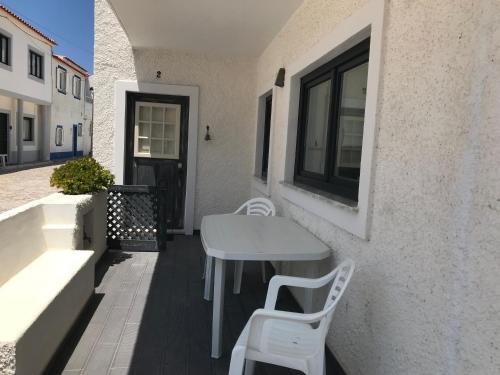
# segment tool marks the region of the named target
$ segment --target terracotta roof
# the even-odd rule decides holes
[[[53,53],[53,57],[58,60],[68,65],[82,74],[86,77],[88,77],[91,75],[86,70],[71,59],[68,57],[60,55],[54,54]]]
[[[57,45],[56,41],[50,38],[46,35],[40,31],[23,19],[10,10],[6,7],[4,5],[0,4],[0,10],[2,10],[8,14],[9,15],[13,17],[23,24],[42,37],[48,42],[53,45]]]

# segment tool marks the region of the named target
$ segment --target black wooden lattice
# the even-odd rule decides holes
[[[109,249],[116,249],[142,251],[149,251],[162,250],[165,246],[165,239],[166,229],[164,226],[165,221],[160,209],[158,189],[152,186],[124,185],[114,185],[108,189],[107,220],[107,244]]]

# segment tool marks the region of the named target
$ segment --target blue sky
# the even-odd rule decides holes
[[[0,5],[1,3],[34,26],[39,30],[53,39],[59,44],[54,49],[54,53],[68,56],[91,73],[93,72],[93,48],[94,32],[93,28],[94,12],[94,0],[0,0]]]

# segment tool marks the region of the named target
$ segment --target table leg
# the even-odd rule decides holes
[[[215,269],[214,294],[212,324],[212,358],[220,358],[222,353],[222,335],[223,319],[224,297],[225,275],[225,270],[226,264],[223,259],[215,258]]]
[[[210,301],[212,300],[213,294],[213,257],[207,255],[206,258],[206,262],[205,266],[206,270],[205,275],[204,298],[205,300]]]
[[[304,294],[304,313],[310,313],[314,312],[313,307],[313,303],[314,289],[310,288],[306,288]],[[309,262],[309,264],[307,268],[307,277],[313,279],[311,278],[316,278],[318,274],[318,265],[313,262]]]
[[[238,294],[240,293],[242,278],[243,269],[244,261],[235,261],[234,280],[233,292],[234,294]]]

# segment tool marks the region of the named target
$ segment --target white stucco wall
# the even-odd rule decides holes
[[[95,56],[94,77],[95,93],[94,154],[97,159],[112,168],[114,112],[113,107],[114,100],[113,96],[115,80],[130,79],[146,82],[198,86],[200,90],[199,105],[199,126],[196,195],[195,202],[195,228],[199,228],[202,216],[213,213],[234,211],[250,194],[249,180],[253,167],[254,128],[256,115],[255,86],[256,60],[227,58],[192,54],[163,50],[131,49],[124,32],[106,2],[99,0],[96,4]],[[204,142],[205,128],[209,124],[212,141]],[[156,79],[157,70],[162,72],[161,80]]]
[[[281,213],[300,223],[333,248],[332,262],[320,265],[326,270],[347,256],[355,260],[357,268],[351,284],[336,314],[327,343],[349,374],[494,374],[500,372],[500,349],[496,343],[500,334],[500,307],[498,303],[500,223],[500,174],[496,165],[500,159],[500,128],[498,124],[500,93],[500,4],[494,0],[460,1],[385,1],[382,59],[378,97],[370,213],[372,223],[366,241],[283,199],[281,182],[285,175],[288,103],[282,89],[274,89],[270,192]],[[277,69],[290,67],[343,22],[367,4],[369,0],[306,0],[257,61],[242,61],[166,51],[132,50],[124,33],[105,0],[96,2],[95,85],[96,89],[95,154],[99,160],[112,167],[114,80],[131,79],[155,82],[155,71],[162,70],[162,82],[200,86],[200,129],[196,207],[198,220],[206,213],[226,211],[234,204],[247,198],[254,161],[257,96],[272,89]],[[283,271],[298,275],[304,271],[300,265],[284,265]],[[208,144],[203,139],[205,125],[211,125],[214,140]]]
[[[51,77],[50,73],[51,63],[52,49],[50,45],[46,43],[32,31],[17,21],[12,21],[12,17],[4,17],[4,12],[0,10],[0,31],[11,38],[11,64],[9,68],[0,63],[0,94],[17,97],[42,104],[49,104],[51,101]],[[43,81],[29,77],[28,70],[28,52],[30,47],[34,48],[34,51],[42,54],[44,58],[43,68],[44,67]]]
[[[368,242],[282,199],[280,183],[284,178],[287,125],[284,121],[289,106],[280,90],[275,90],[275,112],[271,191],[272,199],[281,203],[281,211],[305,226],[334,249],[333,264],[346,257],[354,258],[358,267],[341,307],[337,311],[327,342],[349,374],[494,374],[500,371],[498,340],[500,329],[498,300],[500,223],[499,202],[500,174],[495,166],[500,157],[498,116],[499,86],[499,3],[494,1],[461,2],[399,1],[386,3],[382,72],[378,106],[378,137],[375,147],[372,221]],[[260,58],[258,64],[258,94],[270,88],[278,69],[292,64],[365,2],[309,0],[301,7]],[[300,274],[300,267],[288,265],[287,271]]]
[[[73,151],[73,125],[82,124],[82,136],[77,136],[77,151],[89,150],[90,146],[84,147],[90,144],[90,126],[91,110],[92,104],[85,101],[85,82],[86,78],[80,73],[66,64],[55,58],[52,58],[52,73],[53,97],[51,109],[50,132],[49,144],[51,154],[56,157],[58,153],[67,153]],[[56,70],[59,65],[67,70],[66,81],[66,92],[65,94],[58,91],[56,85]],[[80,99],[76,99],[72,92],[73,78],[75,75],[81,78],[81,90]],[[63,125],[63,142],[62,146],[57,146],[55,142],[56,129],[57,125]]]

